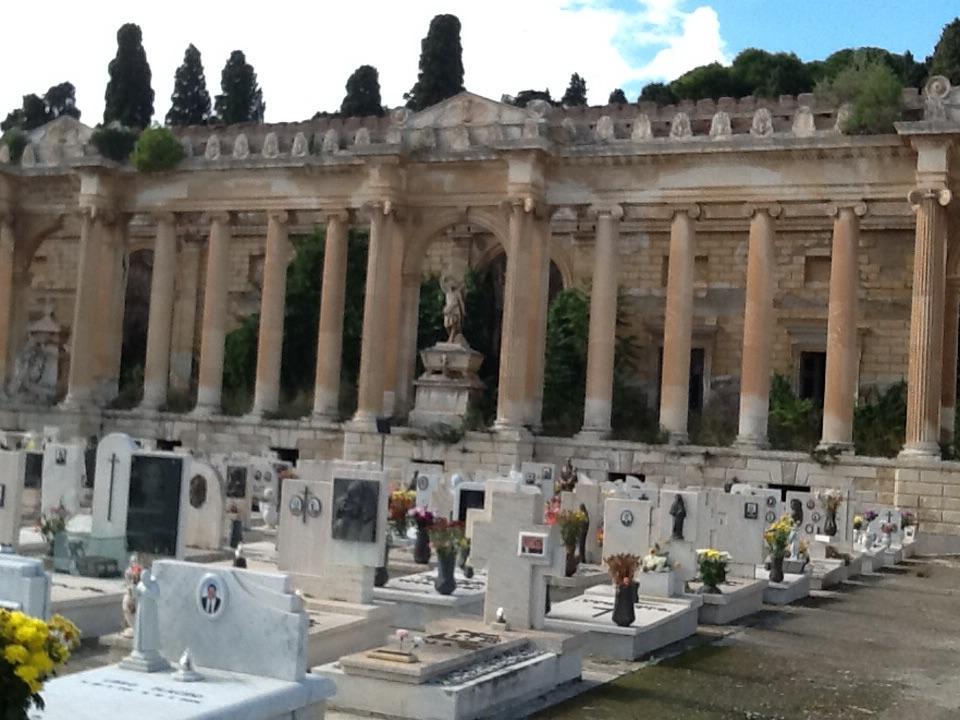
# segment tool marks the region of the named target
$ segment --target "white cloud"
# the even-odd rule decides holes
[[[51,0],[44,6],[45,20],[39,27],[30,4],[16,3],[5,9],[5,27],[15,28],[0,45],[0,116],[20,104],[20,97],[68,79],[77,86],[77,100],[85,122],[93,124],[101,119],[108,64],[116,51],[115,31],[126,20],[140,23],[153,76],[156,118],[161,121],[168,108],[174,73],[189,42],[201,49],[211,96],[219,90],[220,71],[231,49],[243,49],[256,70],[266,100],[268,121],[295,120],[309,117],[317,110],[337,110],[348,75],[361,63],[379,68],[384,102],[395,107],[416,80],[420,43],[434,14],[451,11],[461,19],[467,88],[494,98],[523,89],[548,87],[556,98],[563,94],[571,73],[578,72],[587,79],[590,102],[602,103],[613,88],[648,79],[669,79],[700,63],[726,59],[716,13],[707,6],[684,12],[678,0],[639,0],[633,13],[614,9],[602,0],[492,0],[482,3],[465,0],[416,0],[407,3],[361,0],[344,3],[303,3],[292,0],[277,0],[265,5],[170,2],[132,4],[118,0],[102,0],[94,6],[65,0]],[[656,54],[647,62],[635,60],[645,50]]]

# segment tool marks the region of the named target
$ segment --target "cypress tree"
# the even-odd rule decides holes
[[[107,86],[105,96],[104,124],[116,121],[127,127],[144,128],[148,126],[153,114],[154,91],[151,86],[151,72],[142,43],[142,33],[139,25],[128,23],[120,27],[117,33],[118,48],[116,56],[110,63],[108,68],[110,79]]]
[[[341,103],[340,114],[344,116],[383,116],[385,111],[382,105],[378,71],[375,67],[368,65],[362,65],[353,72],[346,83],[346,95]]]
[[[629,103],[623,90],[618,88],[610,93],[608,100],[608,104],[626,104]]]
[[[587,106],[586,87],[586,81],[577,73],[573,73],[571,77],[569,85],[561,100],[561,104],[568,107],[583,106]]]
[[[265,107],[262,97],[262,92],[257,83],[257,77],[252,65],[247,63],[243,51],[235,50],[231,54],[222,72],[221,85],[222,93],[216,97],[215,108],[219,120],[227,124],[246,122],[263,122]]]
[[[174,90],[171,99],[171,107],[165,119],[166,125],[177,126],[204,124],[210,118],[211,102],[206,83],[200,51],[191,43],[185,51],[183,63],[176,69]]]
[[[434,17],[431,21],[427,36],[422,40],[418,79],[410,92],[404,95],[408,108],[418,111],[464,91],[463,81],[464,73],[462,58],[462,46],[460,38],[461,23],[455,15],[443,14]]]

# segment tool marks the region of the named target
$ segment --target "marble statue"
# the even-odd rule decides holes
[[[444,326],[448,334],[448,343],[468,346],[463,334],[463,324],[465,313],[464,290],[463,283],[451,277],[447,276],[440,281],[445,297],[443,312]]]
[[[143,572],[136,588],[137,604],[134,632],[133,649],[130,655],[120,662],[119,666],[125,669],[150,673],[168,669],[168,664],[159,653],[160,633],[158,608],[159,586],[155,577],[149,572]]]
[[[568,457],[565,463],[561,468],[559,472],[558,483],[558,492],[567,491],[573,491],[577,483],[577,469],[572,463],[572,458]]]
[[[278,519],[278,511],[275,498],[275,493],[273,489],[269,487],[264,490],[263,499],[260,504],[260,512],[264,525],[268,528],[272,528],[276,527]]]
[[[797,498],[793,498],[790,502],[790,508],[791,514],[794,524],[798,527],[802,525],[804,520],[803,505],[801,500]]]
[[[672,539],[680,540],[684,540],[683,529],[686,514],[686,510],[684,501],[682,496],[678,494],[675,497],[669,512],[673,518]]]

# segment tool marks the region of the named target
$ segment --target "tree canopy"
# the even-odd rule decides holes
[[[432,19],[426,36],[421,43],[418,79],[410,92],[404,95],[407,107],[416,112],[464,91],[463,81],[464,73],[462,58],[462,46],[460,37],[461,23],[455,15],[441,14]]]
[[[153,115],[154,92],[151,86],[152,75],[142,43],[142,32],[138,24],[128,23],[120,27],[117,33],[118,48],[115,58],[109,63],[108,70],[110,78],[105,93],[104,123],[117,122],[124,126],[143,129],[148,126]]]
[[[386,113],[382,104],[379,80],[379,73],[375,67],[368,65],[361,65],[349,77],[346,84],[346,94],[341,104],[340,114],[344,116],[382,116]]]
[[[572,73],[570,82],[561,100],[561,104],[568,107],[583,106],[587,106],[587,94],[586,81],[577,73]]]
[[[228,124],[247,122],[263,122],[265,106],[253,66],[247,62],[244,53],[234,49],[222,71],[221,82],[222,94],[216,96],[215,108],[219,121]]]
[[[34,93],[23,96],[21,108],[11,111],[0,125],[0,130],[5,131],[15,128],[26,131],[33,129],[62,116],[69,116],[79,119],[81,112],[76,106],[74,85],[69,82],[64,82],[49,88],[42,98]]]
[[[945,75],[953,84],[960,84],[960,16],[945,26],[935,47],[929,63],[931,75]]]
[[[504,101],[519,107],[526,107],[528,103],[534,100],[543,100],[552,104],[555,102],[552,97],[549,89],[539,90],[528,89],[520,91],[516,96],[505,96]]]
[[[620,88],[617,88],[610,93],[608,100],[608,104],[627,104],[628,102],[627,98],[624,91]]]
[[[203,124],[208,121],[211,111],[211,102],[206,83],[200,51],[191,43],[185,51],[183,63],[176,69],[173,93],[171,97],[171,107],[165,119],[167,125],[180,126]]]

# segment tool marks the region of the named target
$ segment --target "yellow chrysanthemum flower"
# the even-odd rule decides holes
[[[10,644],[5,647],[3,653],[4,660],[13,666],[27,662],[30,654],[25,646],[18,644]]]

